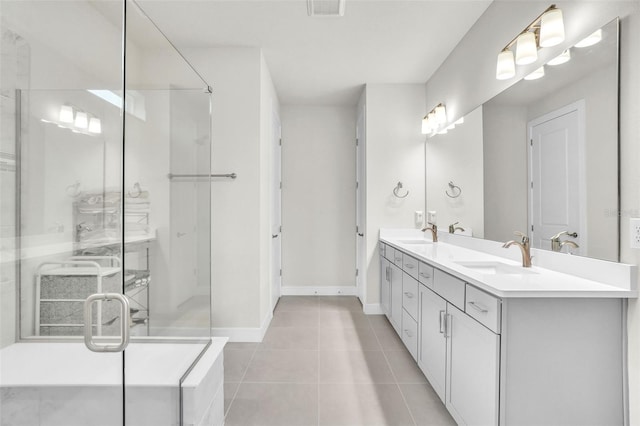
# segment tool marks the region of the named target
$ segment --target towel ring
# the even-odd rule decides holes
[[[445,190],[446,195],[451,198],[457,198],[461,195],[462,191],[460,187],[456,185],[451,181],[447,184],[452,192],[450,195],[449,190]]]
[[[396,186],[393,190],[393,194],[398,198],[405,198],[408,196],[409,192],[409,191],[405,189],[405,194],[400,196],[399,191],[403,188],[403,184],[400,182],[398,182]]]
[[[80,194],[80,190],[79,189],[81,185],[80,181],[76,181],[75,183],[66,187],[66,194],[71,197],[75,197],[79,195]]]
[[[134,192],[128,191],[128,196],[132,198],[138,198],[141,194],[142,193],[140,185],[137,181],[133,186],[134,188]]]

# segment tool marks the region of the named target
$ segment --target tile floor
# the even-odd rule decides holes
[[[407,351],[385,316],[363,314],[361,305],[356,297],[338,296],[286,296],[281,298],[274,313],[274,317],[262,343],[229,343],[225,349],[225,409],[227,426],[244,426],[257,425],[290,426],[316,425],[320,426],[427,425],[456,425],[453,420]]]

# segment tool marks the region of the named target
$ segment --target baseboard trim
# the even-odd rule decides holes
[[[320,295],[343,296],[357,296],[357,286],[322,286],[318,287],[306,286],[283,286],[281,289],[281,296],[307,296]]]
[[[378,304],[365,304],[363,310],[365,314],[372,315],[380,315],[384,314],[381,304],[377,303]]]
[[[273,314],[270,310],[259,328],[212,328],[211,331],[213,337],[228,337],[229,342],[262,342],[268,328],[273,317]]]

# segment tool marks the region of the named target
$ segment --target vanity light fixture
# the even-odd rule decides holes
[[[501,52],[498,56],[496,78],[499,80],[504,80],[509,79],[515,76],[515,66],[513,52],[510,50],[506,50]]]
[[[540,38],[539,43],[541,47],[550,47],[555,46],[564,41],[565,35],[562,10],[553,7],[544,12],[540,19]]]
[[[423,117],[422,122],[422,134],[428,134],[436,132],[436,134],[440,128],[447,123],[447,119],[446,108],[443,103],[439,103],[438,105],[431,110],[428,114]]]
[[[524,80],[536,80],[545,76],[544,66],[542,66],[537,69],[531,73],[524,77]]]
[[[575,47],[580,48],[588,47],[596,44],[602,40],[602,29],[598,29],[587,37],[579,42],[575,44]]]
[[[566,63],[567,62],[571,59],[570,49],[566,49],[566,50],[561,53],[561,54],[547,62],[547,65],[554,66]]]
[[[79,129],[87,129],[88,125],[88,117],[86,112],[78,111],[77,110],[74,125],[74,126]]]
[[[74,121],[74,116],[73,107],[72,107],[68,105],[62,105],[60,109],[59,116],[59,121],[63,123],[73,123]]]
[[[537,52],[536,37],[535,33],[528,31],[519,35],[516,40],[516,52],[515,63],[518,65],[526,65],[532,63],[536,61],[538,57]]]
[[[101,132],[101,121],[100,119],[95,117],[91,117],[89,121],[88,127],[88,131],[91,133],[96,134],[100,134]]]
[[[564,40],[564,27],[562,11],[554,4],[549,7],[504,47],[497,57],[496,77],[499,81],[509,79],[515,76],[515,64],[522,65],[530,64],[536,61],[538,57],[537,52],[538,48],[555,46]],[[515,59],[512,48],[515,44]]]

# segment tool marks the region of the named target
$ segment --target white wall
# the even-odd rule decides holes
[[[212,101],[212,173],[237,173],[236,180],[214,179],[212,183],[212,310],[214,334],[228,336],[233,340],[260,340],[271,317],[270,299],[271,223],[271,163],[272,113],[279,111],[279,101],[261,50],[257,48],[227,47],[217,48],[186,49],[183,54],[213,88]]]
[[[260,144],[260,76],[261,54],[258,48],[214,48],[210,49],[189,49],[184,51],[185,56],[213,87],[212,104],[212,173],[237,173],[238,177],[234,180],[221,179],[212,181],[212,310],[213,328],[257,328],[261,323],[260,313],[261,251],[260,235],[261,231],[260,181],[261,177]]]
[[[351,287],[355,292],[355,196],[356,162],[355,154],[356,120],[355,108],[340,106],[301,106],[294,105],[282,107],[282,167],[283,183],[282,208],[283,230],[282,239],[283,291],[308,293],[322,287]],[[292,287],[307,287],[296,290]]]
[[[380,301],[380,271],[378,245],[379,228],[415,228],[414,211],[424,211],[425,201],[425,171],[424,166],[425,136],[421,134],[421,120],[425,113],[424,84],[368,84],[365,89],[366,127],[366,231],[367,281],[365,310],[375,310]],[[393,189],[400,180],[403,184],[403,188],[411,192],[406,198],[400,199],[393,196]]]
[[[426,156],[426,211],[436,211],[436,224],[443,230],[447,230],[448,225],[459,222],[459,226],[466,229],[470,227],[473,236],[482,238],[484,234],[484,211],[478,207],[483,204],[484,196],[483,173],[483,141],[482,137],[483,115],[482,108],[478,108],[464,117],[464,122],[445,134],[438,134],[428,139],[425,146]],[[445,192],[455,195],[456,190],[452,190],[448,185],[450,181],[460,187],[461,192],[459,196],[455,198],[448,197]]]
[[[612,1],[572,2],[564,1],[556,4],[564,13],[566,38],[564,43],[555,47],[541,50],[538,62],[525,67],[518,67],[518,75],[523,76],[576,42],[583,34],[605,24],[617,16],[621,16],[620,125],[621,161],[621,261],[638,265],[640,261],[640,251],[630,249],[626,243],[629,227],[628,218],[640,216],[640,169],[636,166],[640,155],[638,139],[640,132],[640,103],[637,98],[640,91],[640,81],[637,77],[640,73],[640,4],[636,1]],[[427,105],[445,102],[453,120],[485,102],[509,86],[516,80],[500,81],[495,79],[495,62],[497,54],[507,42],[543,10],[547,5],[532,1],[494,1],[427,84]],[[640,307],[636,298],[629,302],[628,324],[629,346],[629,380],[631,425],[640,425]],[[484,40],[481,45],[476,40]]]

